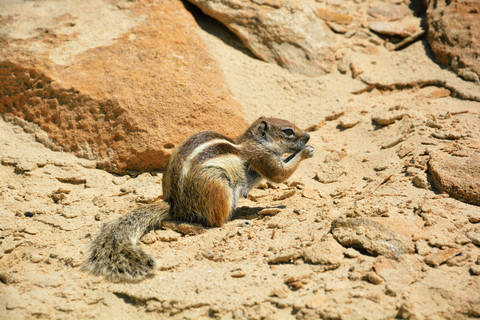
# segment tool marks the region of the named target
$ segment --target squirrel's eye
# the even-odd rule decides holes
[[[287,137],[294,135],[294,131],[292,129],[288,128],[286,129],[284,129],[282,130],[286,136],[289,136]]]

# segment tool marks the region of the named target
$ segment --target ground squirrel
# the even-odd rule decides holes
[[[139,208],[113,222],[106,224],[92,243],[87,258],[82,267],[95,274],[105,276],[108,280],[134,282],[152,276],[156,260],[136,245],[138,241],[145,233],[154,228],[163,220],[169,219],[201,223],[206,226],[221,226],[230,219],[240,197],[247,197],[249,191],[263,178],[276,183],[284,181],[292,175],[302,160],[313,156],[314,148],[306,144],[310,137],[307,133],[288,121],[274,118],[258,118],[243,135],[236,139],[232,139],[212,131],[204,131],[191,136],[178,146],[171,156],[165,170],[162,182],[164,197],[162,202]]]

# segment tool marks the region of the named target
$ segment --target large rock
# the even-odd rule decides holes
[[[451,196],[459,200],[472,204],[480,206],[480,157],[478,153],[472,152],[468,157],[462,157],[454,156],[441,152],[432,153],[431,158],[428,164],[428,170],[432,177],[434,186],[439,190],[447,193]]]
[[[480,1],[462,0],[430,0],[428,6],[427,14],[428,36],[428,41],[437,60],[441,63],[451,67],[463,78],[467,80],[478,80],[480,75],[480,65],[479,61],[480,53]]]
[[[211,57],[196,31],[198,27],[190,14],[179,0],[134,2],[86,0],[80,2],[73,0],[57,1],[0,1],[0,112],[33,122],[46,131],[58,149],[73,152],[79,156],[99,161],[100,166],[115,172],[130,170],[147,171],[164,167],[172,150],[188,135],[201,130],[211,129],[233,136],[241,133],[247,124],[238,105],[234,102],[216,63]]]
[[[273,0],[188,0],[197,6],[206,14],[221,22],[237,35],[253,54],[264,61],[276,63],[293,72],[314,76],[328,73],[332,70],[334,59],[333,38],[330,31],[323,20],[322,11],[315,10],[314,2],[299,0],[295,1]]]

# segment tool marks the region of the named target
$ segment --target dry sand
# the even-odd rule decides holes
[[[197,19],[203,30],[201,34],[221,68],[236,100],[242,105],[249,122],[263,115],[286,118],[305,128],[317,125],[310,142],[315,148],[315,157],[306,161],[287,183],[255,189],[249,198],[240,202],[239,216],[221,228],[206,229],[199,235],[184,235],[171,230],[155,230],[144,236],[142,246],[160,260],[160,266],[155,277],[137,284],[116,284],[82,272],[79,267],[90,241],[103,225],[141,204],[157,200],[161,195],[161,173],[145,173],[136,177],[112,175],[96,168],[94,163],[64,153],[51,151],[36,141],[30,124],[0,121],[0,209],[2,213],[0,228],[0,313],[1,319],[54,318],[148,319],[153,318],[266,318],[391,319],[480,318],[480,242],[480,207],[458,201],[432,189],[425,171],[429,152],[457,145],[474,145],[480,141],[480,102],[445,95],[445,87],[464,96],[478,96],[478,86],[462,81],[432,61],[422,40],[398,52],[391,52],[375,44],[376,55],[366,54],[351,44],[342,53],[364,72],[355,79],[336,70],[330,75],[314,78],[289,73],[279,67],[253,58],[235,37],[210,19],[201,16]],[[349,225],[332,230],[333,220],[346,217],[358,218],[357,236],[386,242],[394,254],[389,257],[365,245],[344,247],[333,238],[337,231],[349,235]],[[351,94],[366,87],[366,83],[403,84],[399,89],[366,91],[359,94]],[[463,136],[455,141],[435,138],[432,133],[460,130]],[[421,86],[428,79],[436,79],[447,86]],[[273,215],[258,214],[263,208],[278,208]],[[392,123],[384,126],[372,122],[372,116]],[[252,226],[241,224],[248,218]],[[408,252],[396,255],[396,249]]]

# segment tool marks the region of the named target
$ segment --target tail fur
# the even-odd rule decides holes
[[[100,232],[91,244],[87,257],[83,264],[83,269],[92,272],[93,274],[105,276],[108,280],[120,282],[137,282],[149,277],[153,276],[155,265],[155,259],[143,250],[137,246],[138,240],[147,232],[155,227],[168,216],[169,206],[165,201],[160,203],[138,208],[125,216],[103,226]]]

